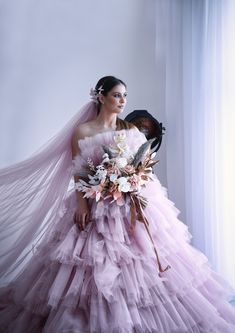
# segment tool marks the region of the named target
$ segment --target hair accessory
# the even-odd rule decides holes
[[[99,94],[102,94],[102,91],[104,91],[103,86],[102,84],[98,89]]]
[[[90,92],[91,100],[97,104],[98,104],[98,100],[97,95],[98,95],[96,90],[92,88],[91,87]]]
[[[98,96],[100,93],[101,95],[104,90],[102,84],[97,90],[92,88],[91,87],[90,92],[91,100],[97,104],[98,104],[99,100],[98,102]]]

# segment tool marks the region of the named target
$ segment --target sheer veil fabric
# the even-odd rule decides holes
[[[97,108],[95,103],[92,101],[82,107],[57,135],[48,141],[40,150],[24,161],[0,170],[0,260],[0,285],[2,286],[10,282],[24,267],[33,252],[33,248],[40,239],[49,229],[57,219],[60,212],[60,206],[66,194],[72,173],[72,160],[70,144],[72,132],[77,125],[93,119],[97,113]]]

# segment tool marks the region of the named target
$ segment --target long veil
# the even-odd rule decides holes
[[[39,241],[58,217],[60,205],[66,194],[72,173],[72,161],[70,144],[72,131],[78,123],[82,123],[92,119],[96,116],[96,104],[92,101],[82,107],[73,117],[60,132],[51,139],[38,151],[29,158],[21,162],[6,168],[0,170],[0,270],[1,284],[3,285],[9,282],[17,273],[23,269],[32,250],[33,244]]]

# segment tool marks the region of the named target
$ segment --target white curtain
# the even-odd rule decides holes
[[[235,54],[233,33],[235,26],[233,22],[234,14],[234,1],[230,0],[156,0],[156,61],[158,70],[164,77],[161,89],[161,105],[164,105],[166,114],[167,166],[167,182],[170,197],[181,210],[180,218],[188,225],[193,237],[192,243],[207,255],[214,268],[218,271],[235,286],[235,244],[233,239],[235,220],[235,203],[233,203],[235,183],[234,170],[234,160],[235,126],[234,117],[235,113],[233,91],[235,87],[234,82],[234,64]]]
[[[219,259],[219,269],[224,271],[235,287],[235,262],[234,258],[235,248],[235,167],[235,36],[234,38],[235,24],[234,18],[235,16],[235,4],[234,0],[226,0],[225,14],[223,18],[224,33],[222,37],[222,76],[221,80],[222,84],[221,101],[222,99],[220,117],[221,115],[221,157],[222,171],[221,175],[222,189],[220,197],[221,203],[223,210],[223,224],[220,229],[221,238],[222,240],[218,247],[222,255]]]

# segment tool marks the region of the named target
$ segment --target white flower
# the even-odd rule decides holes
[[[117,179],[117,183],[119,184],[118,189],[119,192],[129,192],[131,187],[131,185],[128,181],[126,177],[121,177]]]
[[[109,155],[106,153],[102,156],[103,158],[102,164],[110,161]]]
[[[95,185],[99,184],[99,180],[96,178],[98,177],[92,176],[88,174],[89,182],[89,184],[94,185]]]
[[[122,157],[125,157],[129,162],[133,160],[134,156],[133,157],[133,153],[129,148],[128,146],[127,148],[123,154],[122,153]]]
[[[116,164],[118,168],[124,168],[128,163],[126,158],[124,157],[117,157],[116,160]]]
[[[97,104],[98,104],[97,91],[95,89],[91,88],[90,91],[91,100]]]
[[[99,180],[101,180],[105,178],[106,178],[107,174],[107,170],[105,170],[105,169],[101,167],[97,169],[96,176]]]
[[[110,177],[109,177],[111,182],[115,182],[117,179],[117,174],[113,173],[115,174],[111,174]]]

